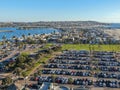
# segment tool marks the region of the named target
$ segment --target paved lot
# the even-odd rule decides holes
[[[100,60],[97,60],[97,61],[93,59],[95,57],[89,57],[91,55],[87,55],[87,53],[83,54],[82,52],[82,54],[78,54],[78,52],[74,51],[72,53],[72,51],[69,53],[63,54],[59,56],[55,56],[57,57],[54,59],[53,60],[56,60],[55,62],[52,62],[52,60],[48,63],[49,64],[43,65],[44,66],[40,69],[45,70],[53,70],[52,73],[50,73],[44,74],[43,72],[42,76],[46,77],[48,76],[55,75],[55,77],[59,77],[76,79],[84,79],[82,78],[86,79],[93,80],[93,85],[97,85],[96,84],[97,79],[100,85],[101,82],[102,84],[102,81],[99,81],[100,80],[105,80],[105,82],[108,81],[114,82],[118,81],[118,82],[120,81],[116,78],[112,78],[110,77],[106,78],[106,76],[101,78],[102,77],[96,77],[94,76],[96,72],[98,74],[100,72],[104,73],[113,74],[119,75],[120,74],[119,70],[115,70],[115,72],[114,69],[119,68],[120,66],[116,66],[116,65],[120,65],[119,63],[114,56],[114,53],[110,52],[98,52],[98,55],[96,57],[100,58]],[[58,71],[59,70],[73,71],[75,72],[79,71],[86,72],[88,71],[93,73],[92,77],[88,76],[83,76],[67,75],[63,72],[62,74],[56,74],[54,70],[56,70],[57,73]],[[74,61],[78,61],[85,62],[83,61],[90,62],[90,65],[84,64],[73,64],[73,60]],[[99,88],[94,87],[93,90],[97,89],[100,90],[105,90],[109,89],[109,90],[111,89],[112,90],[113,88],[108,89],[110,88],[104,87],[106,88],[101,88],[97,87]],[[86,70],[84,66],[90,66],[91,68],[90,70],[86,68]],[[98,65],[99,62],[104,62],[104,64]],[[109,67],[110,69],[112,66],[113,70],[113,71],[109,71]],[[77,67],[79,68],[74,68],[73,66]],[[99,55],[102,53],[103,53],[103,55]],[[90,58],[85,58],[86,56],[88,57]],[[83,67],[85,69],[80,69]],[[117,90],[115,87],[114,90]],[[99,71],[96,70],[99,69]],[[72,63],[69,62],[71,62],[72,60]],[[81,66],[80,68],[78,67]],[[72,85],[75,86],[77,85]],[[65,61],[67,62],[64,62]],[[104,69],[101,69],[102,68]]]

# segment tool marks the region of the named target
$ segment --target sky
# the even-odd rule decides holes
[[[120,0],[0,0],[0,22],[10,22],[14,21],[15,22],[28,22],[45,21],[90,21],[88,20],[92,21],[109,22],[119,22],[120,24]]]

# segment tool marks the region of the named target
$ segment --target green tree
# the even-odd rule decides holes
[[[12,81],[11,77],[7,76],[9,77],[4,78],[2,81],[2,85],[7,85],[12,84],[13,80]]]
[[[38,52],[35,57],[36,59],[40,59],[40,54]]]
[[[72,78],[68,78],[68,83],[71,84],[73,83],[73,79]]]
[[[42,71],[41,70],[37,70],[39,71],[37,72],[40,77],[42,73]]]
[[[17,59],[17,64],[21,65],[21,64],[25,62],[26,58],[22,55],[20,55]]]
[[[21,74],[22,69],[18,67],[15,69],[15,71],[16,75],[20,76]]]
[[[37,73],[34,73],[34,78],[35,78],[39,75]]]
[[[28,61],[29,59],[28,54],[26,53],[22,53],[18,56],[17,61],[18,65],[20,62],[20,64]]]
[[[22,72],[22,76],[25,78],[27,75],[27,73],[26,72]]]

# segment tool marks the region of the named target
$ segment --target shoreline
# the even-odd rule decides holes
[[[0,33],[5,32],[14,32],[11,30],[0,30]]]

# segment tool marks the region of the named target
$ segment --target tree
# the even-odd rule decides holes
[[[30,34],[32,33],[28,33],[28,36],[32,35]]]
[[[25,35],[23,33],[22,37],[25,41]]]
[[[73,83],[73,79],[72,78],[68,78],[68,83],[71,84]],[[70,87],[71,89],[70,90],[72,89],[72,84]]]
[[[26,53],[21,53],[18,57],[16,61],[17,66],[21,66],[24,62],[28,62],[29,60],[28,54]]]
[[[13,80],[12,81],[11,77],[7,76],[9,77],[4,78],[2,81],[2,85],[7,85],[12,84]]]
[[[40,77],[42,73],[42,72],[40,69],[38,72],[37,72]]]
[[[68,83],[71,84],[73,83],[73,79],[72,78],[68,78]]]
[[[52,78],[53,83],[55,83],[56,76],[54,75],[51,76]]]
[[[38,52],[35,57],[36,59],[40,59],[40,54]]]
[[[26,72],[22,72],[22,76],[24,77],[25,85],[26,87],[26,85],[27,73]]]
[[[18,67],[15,69],[15,71],[16,75],[20,76],[21,74],[22,69]]]
[[[24,64],[24,68],[27,69],[31,68],[30,67],[28,64]]]
[[[13,39],[15,40],[16,48],[19,44],[19,42],[18,38]]]
[[[25,43],[21,42],[19,44],[19,51],[23,48],[24,44]]]
[[[22,76],[25,78],[27,75],[27,73],[26,72],[22,72]]]
[[[17,59],[17,65],[19,65],[19,66],[23,63],[25,62],[26,58],[22,55],[20,55]]]
[[[37,73],[34,73],[34,78],[35,80],[38,75]]]
[[[3,40],[3,44],[5,44],[6,38],[6,36],[4,34],[2,38]]]

